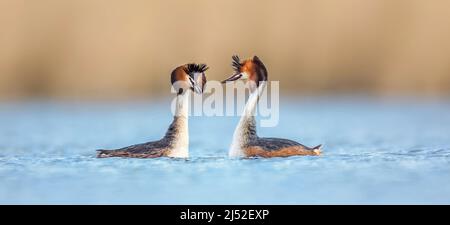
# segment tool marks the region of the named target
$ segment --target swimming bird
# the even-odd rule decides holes
[[[250,95],[245,106],[244,111],[238,124],[234,132],[232,143],[229,150],[229,157],[262,157],[266,158],[271,157],[285,157],[297,155],[311,155],[313,156],[321,154],[321,145],[310,148],[292,140],[277,138],[262,138],[257,135],[255,117],[254,115],[258,100],[266,84],[268,77],[268,73],[266,68],[262,61],[256,56],[250,59],[241,61],[239,57],[236,55],[232,57],[232,66],[234,70],[234,74],[221,83],[243,79],[241,80],[247,80],[247,84],[249,85]]]
[[[189,156],[188,112],[189,100],[189,94],[191,90],[198,94],[202,94],[206,80],[205,71],[209,68],[204,64],[195,64],[191,63],[180,66],[174,69],[171,74],[171,82],[177,94],[176,99],[176,103],[175,114],[172,122],[163,138],[159,140],[130,146],[114,150],[97,150],[97,158],[116,157],[150,158],[163,157],[186,158]]]

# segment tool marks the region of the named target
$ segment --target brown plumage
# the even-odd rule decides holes
[[[316,156],[321,154],[321,145],[316,146],[311,148],[292,140],[279,138],[262,138],[257,135],[256,126],[256,121],[254,116],[244,119],[241,127],[240,134],[242,138],[239,146],[242,150],[245,157],[262,157],[266,158],[275,157],[285,157],[298,155],[303,156]]]
[[[300,155],[304,156],[309,155],[311,156],[320,155],[320,146],[317,147],[317,149],[307,149],[303,147],[297,146],[292,146],[279,149],[272,151],[265,150],[265,149],[260,146],[251,146],[244,149],[246,157],[261,157],[265,158],[276,157],[287,157],[291,156]]]
[[[183,118],[175,116],[173,121],[169,127],[164,137],[157,141],[148,142],[140,144],[133,145],[126,147],[118,149],[112,150],[97,150],[97,158],[118,157],[144,158],[153,158],[166,156],[170,155],[171,152],[178,137],[177,135],[181,126],[182,120],[187,118]]]

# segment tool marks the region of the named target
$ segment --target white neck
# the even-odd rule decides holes
[[[249,138],[248,133],[248,129],[247,129],[250,124],[255,123],[254,118],[257,105],[259,97],[263,90],[266,83],[261,83],[255,91],[251,93],[247,102],[239,122],[234,132],[233,136],[233,140],[229,150],[229,157],[241,157],[245,156],[243,150],[243,146]]]
[[[190,90],[188,90],[181,94],[177,95],[176,104],[175,116],[184,117],[188,117],[189,108],[189,104]]]
[[[176,157],[185,158],[189,157],[189,140],[188,123],[188,119],[190,90],[186,90],[183,94],[177,95],[175,116],[177,121],[177,134],[173,144],[173,147],[168,155],[170,157]]]

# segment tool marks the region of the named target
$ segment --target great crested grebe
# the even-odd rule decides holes
[[[171,83],[177,93],[176,106],[174,118],[165,135],[162,139],[155,141],[130,146],[114,150],[98,150],[97,158],[116,157],[150,158],[163,157],[168,157],[187,158],[189,155],[188,113],[189,101],[189,94],[191,90],[198,94],[202,94],[206,80],[205,71],[209,68],[204,64],[187,64],[178,67],[171,72]]]
[[[259,97],[263,89],[266,84],[268,75],[265,67],[261,60],[256,55],[251,59],[240,61],[239,56],[232,56],[232,66],[235,72],[232,76],[221,82],[224,83],[241,79],[248,80],[247,84],[249,85],[250,95],[246,104],[245,108],[238,125],[235,130],[231,146],[229,152],[229,157],[285,157],[297,155],[321,155],[321,145],[311,148],[294,141],[286,139],[274,138],[264,138],[258,137],[256,132],[255,111]]]

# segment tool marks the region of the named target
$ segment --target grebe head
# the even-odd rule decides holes
[[[222,81],[223,84],[229,81],[242,80],[248,80],[254,82],[258,87],[261,82],[267,81],[268,74],[266,68],[260,59],[256,55],[252,58],[241,61],[237,54],[232,57],[232,66],[234,70],[234,74],[228,78]]]
[[[195,92],[199,94],[203,92],[206,80],[205,72],[208,68],[206,64],[199,64],[189,63],[191,64],[186,64],[178,67],[173,70],[171,74],[171,82],[177,93],[178,94],[183,94],[186,90],[190,89]]]

